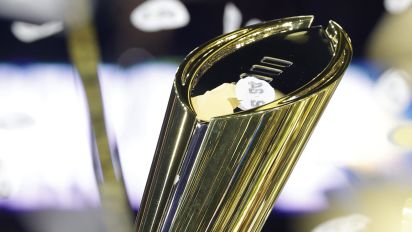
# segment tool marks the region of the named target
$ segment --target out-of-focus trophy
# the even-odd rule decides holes
[[[308,139],[351,60],[352,50],[349,38],[339,25],[331,20],[325,29],[321,26],[312,26],[313,16],[302,16],[281,19],[250,26],[216,38],[198,48],[189,54],[179,68],[175,80],[137,221],[137,231],[145,232],[152,231],[260,231]]]

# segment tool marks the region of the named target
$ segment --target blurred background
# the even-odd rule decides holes
[[[297,0],[253,0],[202,0],[90,1],[87,9],[73,9],[73,1],[61,0],[0,0],[0,231],[11,232],[98,231],[99,219],[96,215],[99,205],[99,199],[91,152],[86,102],[82,84],[69,56],[67,41],[67,22],[80,21],[85,14],[92,19],[100,53],[99,72],[109,133],[119,152],[130,203],[136,213],[139,207],[176,69],[185,56],[196,47],[219,35],[262,21],[297,15],[315,15],[315,25],[326,25],[331,19],[339,23],[352,38],[354,58],[293,172],[263,230],[288,232],[373,231],[412,231],[412,0],[357,1]]]

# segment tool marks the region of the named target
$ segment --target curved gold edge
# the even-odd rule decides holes
[[[328,26],[325,30],[326,35],[330,40],[333,52],[332,58],[327,66],[314,78],[304,86],[289,94],[284,97],[273,102],[250,110],[237,113],[238,115],[242,115],[250,113],[253,113],[265,110],[275,110],[280,107],[284,106],[293,102],[299,101],[321,90],[326,88],[342,76],[349,65],[352,57],[352,45],[349,37],[339,24],[331,20],[330,19]],[[226,115],[228,116],[216,117],[217,118],[229,117],[233,115]]]
[[[333,54],[332,58],[327,66],[320,73],[304,86],[289,94],[284,97],[265,105],[253,109],[232,114],[213,118],[210,120],[227,119],[234,117],[243,117],[255,113],[270,110],[276,110],[284,106],[304,99],[317,92],[328,87],[332,83],[341,78],[350,63],[352,56],[352,45],[349,37],[339,24],[331,20],[325,30],[326,35],[330,40],[332,46]]]
[[[164,119],[165,121],[150,173],[137,223],[137,231],[159,231],[165,215],[164,211],[170,207],[170,197],[173,192],[174,181],[176,174],[180,172],[182,163],[186,155],[188,142],[193,134],[193,129],[198,123],[202,123],[195,118],[195,114],[190,105],[189,92],[191,86],[188,82],[194,79],[193,73],[198,73],[206,70],[200,70],[210,56],[217,55],[219,51],[231,46],[241,39],[250,36],[265,25],[286,24],[294,19],[300,22],[299,28],[310,27],[314,16],[302,16],[273,21],[245,28],[220,37],[211,41],[212,45],[205,44],[190,53],[178,70],[167,112],[172,113]],[[288,101],[284,98],[271,108],[263,108],[275,103],[271,103],[253,110],[227,116],[213,118],[208,125],[205,141],[218,138],[217,134],[231,137],[235,135],[240,137],[236,139],[223,139],[224,143],[218,147],[224,147],[235,141],[240,140],[239,144],[249,144],[252,140],[257,142],[264,138],[264,141],[276,144],[282,143],[283,139],[296,137],[287,135],[288,133],[296,134],[301,142],[294,149],[291,155],[271,155],[270,159],[297,159],[297,158],[318,118],[327,102],[328,96],[332,93],[345,69],[349,64],[352,51],[349,38],[339,25],[331,21],[326,29],[326,33],[334,45],[335,54],[330,63],[318,77],[324,79],[316,79],[318,84],[304,93],[300,98],[295,98]],[[244,221],[242,215],[235,221],[229,225],[232,229],[250,225],[254,228],[250,231],[257,231],[261,226],[271,207],[265,204],[262,208],[262,213],[258,213],[256,217],[246,216]],[[257,125],[264,125],[268,127],[267,132],[274,130],[280,132],[279,128],[285,128],[280,137],[274,141],[268,136],[257,135]],[[269,202],[274,201],[288,175],[282,175],[276,185],[272,186],[275,192],[268,197]],[[203,147],[198,162],[209,158],[204,153],[210,150]],[[289,165],[285,168],[284,173],[288,174],[296,162],[291,160]],[[218,217],[215,226],[225,224],[226,217]],[[293,127],[301,128],[302,125],[305,129],[301,132],[292,132]],[[237,161],[226,159],[235,169]],[[236,158],[244,157],[243,152],[236,152]],[[184,218],[180,222],[186,221],[184,209],[179,217]],[[278,148],[268,148],[267,152],[271,154]],[[282,126],[285,122],[289,125],[297,123],[301,126]],[[308,119],[301,122],[300,117],[301,113]],[[274,160],[267,160],[264,165],[269,165]],[[227,206],[225,212],[231,211],[233,207]],[[226,165],[221,165],[222,170],[226,170]],[[213,157],[226,158],[223,156],[213,155]],[[225,134],[221,127],[227,128]],[[268,178],[262,178],[258,181],[263,181]],[[187,182],[190,187],[193,181]],[[309,110],[312,106],[316,106],[313,110]],[[289,142],[286,144],[295,144],[295,142]],[[257,220],[252,223],[249,219]],[[252,162],[260,162],[260,158],[255,161]],[[249,210],[242,210],[243,214]],[[278,28],[277,32],[284,30]],[[279,121],[279,126],[274,122]],[[256,157],[254,154],[248,157]],[[212,222],[209,226],[214,227]],[[234,132],[240,130],[238,134]]]
[[[331,20],[324,33],[330,38],[334,54],[330,62],[324,70],[311,82],[312,86],[300,89],[299,94],[288,98],[284,98],[256,109],[235,114],[213,118],[210,122],[204,139],[206,143],[200,148],[198,157],[193,167],[193,171],[187,185],[187,191],[183,195],[173,222],[171,231],[183,231],[189,229],[193,231],[202,231],[201,227],[209,231],[237,231],[259,231],[267,217],[277,196],[287,179],[319,118],[351,59],[352,51],[349,38],[340,26]],[[205,65],[209,56],[218,54],[219,50],[232,45],[242,39],[255,32],[250,27],[230,34],[235,35],[236,42],[228,41],[218,43],[219,47],[211,52],[207,50],[207,46],[200,47],[190,55],[204,60],[195,63],[183,63],[178,72],[175,84],[175,91],[182,104],[188,111],[192,111],[189,97],[190,81],[197,77],[192,74],[201,73],[200,67],[189,67],[185,65]],[[216,170],[227,173],[235,170],[239,175],[231,176],[218,174],[219,179],[214,179]],[[200,187],[198,186],[214,186],[200,195],[193,195]],[[254,151],[249,152],[244,145],[254,144]],[[239,198],[239,193],[244,193],[251,191],[252,195]],[[186,223],[188,218],[193,218],[194,223]],[[239,166],[240,159],[246,166]],[[254,27],[262,28],[262,24]],[[183,79],[183,72],[187,77]],[[201,209],[197,206],[202,203]],[[310,20],[308,28],[313,21]],[[254,171],[257,166],[261,167]],[[192,58],[188,57],[187,62]]]
[[[275,20],[247,27],[219,37],[203,45],[192,51],[179,68],[177,72],[174,84],[175,90],[178,97],[188,110],[194,112],[190,99],[190,91],[200,77],[218,60],[234,52],[241,47],[248,44],[246,43],[236,48],[240,44],[251,37],[257,37],[256,33],[262,34],[258,39],[249,41],[250,44],[273,34],[294,30],[309,28],[314,20],[314,16],[299,16]],[[303,87],[275,101],[257,108],[228,115],[213,118],[210,120],[227,119],[234,117],[242,117],[250,114],[267,110],[275,110],[292,102],[299,101],[318,91],[326,87],[342,76],[350,62],[352,57],[352,48],[350,39],[341,26],[331,20],[325,30],[326,35],[330,40],[333,52],[333,56],[331,60],[324,70]]]
[[[314,20],[314,16],[295,16],[297,17],[292,17],[273,20],[256,25],[252,25],[218,37],[200,46],[191,52],[185,59],[179,67],[174,84],[175,90],[179,98],[185,106],[193,112],[193,108],[190,99],[190,91],[197,81],[215,62],[232,53],[244,46],[260,40],[277,33],[294,30],[309,28]]]

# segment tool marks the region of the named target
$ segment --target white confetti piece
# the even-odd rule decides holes
[[[239,108],[243,110],[247,110],[269,103],[275,100],[275,91],[271,85],[265,81],[259,79],[252,76],[248,76],[241,79],[237,82],[236,87],[236,96],[240,103]]]
[[[180,1],[174,0],[151,0],[141,3],[137,8],[133,10],[130,16],[130,20],[132,24],[138,29],[147,32],[155,32],[163,30],[170,30],[180,28],[186,26],[190,20],[190,16],[187,9]]]

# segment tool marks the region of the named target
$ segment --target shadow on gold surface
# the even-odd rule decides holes
[[[157,148],[137,221],[137,231],[260,231],[272,208],[276,199],[294,166],[312,131],[339,82],[351,59],[352,49],[348,35],[332,20],[326,29],[316,28],[325,39],[330,53],[330,60],[318,75],[309,77],[306,81],[273,102],[253,109],[211,119],[209,123],[197,119],[190,100],[193,91],[211,67],[244,48],[252,46],[261,41],[285,35],[301,30],[309,30],[313,20],[313,16],[303,16],[276,20],[244,28],[217,38],[191,52],[178,70]],[[293,82],[298,80],[291,79],[286,82]],[[308,54],[313,57],[318,54]]]

